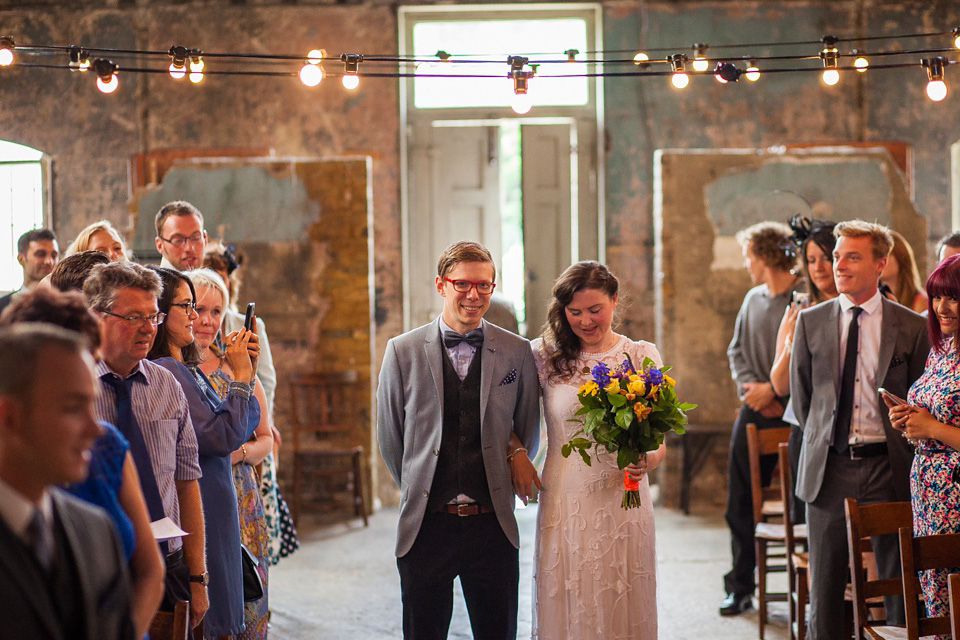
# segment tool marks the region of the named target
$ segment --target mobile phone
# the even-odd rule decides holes
[[[251,302],[247,305],[245,318],[244,323],[244,328],[252,332],[254,329],[253,325],[255,313],[255,302]]]
[[[878,392],[884,397],[897,405],[903,405],[908,403],[905,400],[881,387],[882,388],[878,388]]]

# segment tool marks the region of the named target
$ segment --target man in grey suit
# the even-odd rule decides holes
[[[382,456],[401,492],[396,554],[401,581],[404,638],[417,640],[446,638],[452,613],[454,579],[459,576],[475,639],[502,640],[516,637],[519,569],[518,558],[519,535],[514,513],[514,493],[508,461],[510,436],[514,432],[532,456],[538,445],[539,430],[538,377],[528,341],[482,320],[495,286],[495,267],[490,253],[478,243],[457,242],[440,255],[435,287],[444,300],[442,315],[437,320],[390,340],[382,362],[378,392],[378,438]]]
[[[844,502],[850,496],[862,504],[909,500],[909,471],[913,454],[903,435],[892,427],[877,388],[882,387],[904,399],[911,384],[922,374],[929,349],[925,319],[908,309],[881,296],[877,285],[893,241],[886,227],[861,221],[840,222],[835,228],[834,275],[840,297],[800,312],[796,327],[791,366],[791,398],[803,435],[796,490],[798,497],[806,502],[811,572],[810,615],[810,640],[842,639],[843,635],[843,593],[849,577]],[[899,577],[899,553],[895,536],[883,536],[873,541],[881,577]],[[903,622],[903,599],[887,599],[887,621]]]
[[[54,327],[26,323],[0,330],[0,549],[0,617],[3,621],[3,637],[42,640],[82,639],[87,640],[132,640],[134,636],[128,576],[117,533],[107,513],[61,491],[56,485],[79,482],[86,477],[92,445],[101,432],[93,413],[95,386],[92,360],[80,335]]]

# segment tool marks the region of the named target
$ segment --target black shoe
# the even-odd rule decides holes
[[[720,616],[732,616],[741,614],[753,608],[752,598],[752,594],[741,594],[729,593],[720,605],[719,612]]]

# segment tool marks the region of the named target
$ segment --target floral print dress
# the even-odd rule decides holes
[[[960,472],[960,452],[934,439],[922,439],[918,441],[910,476],[914,535],[928,535],[960,532],[960,485],[953,480],[954,474]],[[960,358],[951,340],[944,344],[942,350],[933,349],[929,354],[923,374],[912,386],[908,395],[908,403],[928,410],[937,421],[960,428]],[[947,584],[948,569],[921,571],[920,579],[929,616],[949,616]]]

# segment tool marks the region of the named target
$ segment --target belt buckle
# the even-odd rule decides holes
[[[457,515],[460,517],[464,517],[472,514],[464,512],[464,510],[474,505],[468,503],[457,503]]]
[[[850,445],[849,448],[850,460],[862,460],[863,458],[862,456],[858,455],[858,451],[861,447],[861,445]]]

